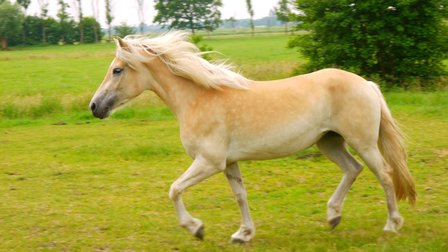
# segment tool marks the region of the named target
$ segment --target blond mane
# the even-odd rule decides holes
[[[127,36],[122,40],[127,44],[124,48],[117,46],[116,57],[126,62],[132,67],[136,68],[139,64],[151,61],[156,56],[162,60],[173,74],[189,79],[198,85],[208,88],[218,89],[224,86],[239,89],[247,89],[248,83],[248,79],[233,71],[233,65],[224,62],[218,63],[211,63],[205,60],[201,57],[204,53],[199,50],[196,45],[188,41],[189,33],[182,31],[172,31],[157,37],[137,36]]]

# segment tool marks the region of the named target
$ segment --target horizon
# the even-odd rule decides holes
[[[111,26],[116,26],[122,24],[123,22],[130,26],[138,26],[139,22],[137,12],[137,5],[136,1],[117,1],[113,1],[112,11],[114,18]],[[223,5],[220,9],[221,13],[221,19],[224,20],[233,17],[238,20],[251,18],[248,14],[245,1],[231,0],[222,0]],[[83,17],[94,17],[101,25],[101,27],[107,27],[105,20],[105,5],[104,0],[94,0],[90,1],[82,1]],[[277,4],[279,0],[252,0],[252,2],[254,13],[254,20],[269,16],[270,12]],[[153,22],[156,12],[154,8],[154,1],[146,1],[144,7],[146,11],[144,24],[148,26],[157,24]],[[40,6],[38,0],[32,0],[26,12],[26,15],[36,16],[40,16]],[[48,0],[49,5],[48,12],[48,16],[55,18],[58,10],[58,3],[54,0]],[[73,1],[69,1],[65,0],[64,2],[69,4],[68,12],[73,19],[77,21],[77,16]],[[11,1],[14,2],[18,2],[15,0]]]

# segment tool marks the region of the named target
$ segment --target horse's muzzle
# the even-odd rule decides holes
[[[100,108],[98,107],[95,102],[91,103],[90,108],[92,112],[92,114],[96,117],[100,119],[104,119],[104,118],[108,117],[109,113],[109,109],[110,108],[106,107],[102,109],[98,109]]]
[[[116,98],[112,97],[108,99],[96,99],[91,101],[90,106],[91,111],[94,116],[100,119],[103,119],[109,116],[114,104],[115,104]]]

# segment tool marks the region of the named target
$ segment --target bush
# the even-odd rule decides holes
[[[115,31],[115,35],[122,38],[127,37],[125,36],[129,35],[135,34],[136,31],[134,27],[130,26],[123,22],[119,25],[114,27]]]
[[[101,27],[97,20],[92,17],[84,17],[82,21],[84,34],[84,43],[94,43],[100,41],[103,36],[104,36],[104,32],[101,29]],[[78,24],[78,30],[79,28],[79,24]]]
[[[306,67],[307,71],[328,67],[337,67],[359,73],[368,77],[385,81],[391,86],[395,85],[406,87],[412,85],[428,85],[430,81],[438,78],[446,73],[442,61],[447,56],[448,42],[447,26],[443,19],[447,17],[447,0],[367,0],[363,1],[345,0],[336,1],[330,0],[299,0],[296,7],[303,11],[306,15],[298,15],[297,20],[303,22],[303,27],[309,30],[309,34],[296,37],[289,43],[289,47],[298,47],[301,52],[311,60]]]

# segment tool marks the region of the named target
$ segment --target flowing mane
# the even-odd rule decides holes
[[[248,83],[248,79],[233,71],[233,65],[224,62],[218,63],[211,63],[205,60],[201,57],[204,53],[199,50],[196,45],[188,41],[189,33],[182,31],[172,31],[157,37],[137,36],[126,36],[123,40],[126,44],[126,48],[117,47],[116,57],[128,63],[131,67],[136,68],[139,64],[151,61],[156,56],[160,58],[167,66],[173,74],[189,79],[197,84],[206,88],[218,89],[224,86],[239,89],[247,89]]]

